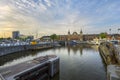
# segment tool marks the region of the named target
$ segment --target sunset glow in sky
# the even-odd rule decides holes
[[[91,34],[92,33],[109,32],[110,27],[112,29],[112,33],[117,33],[117,29],[120,28],[120,0],[0,0],[0,36],[3,36],[4,33],[6,36],[10,35],[10,32],[15,30],[19,30],[21,33],[30,35],[32,34],[39,33],[40,36],[52,34],[54,33],[59,34],[67,34],[67,32],[69,29],[72,33],[74,31],[78,32],[82,29],[85,34],[89,33]]]

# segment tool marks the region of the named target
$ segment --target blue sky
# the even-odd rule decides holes
[[[92,33],[109,32],[110,27],[112,29],[112,33],[117,33],[117,29],[120,28],[120,4],[120,0],[0,0],[0,31],[1,33],[6,32],[10,32],[15,30],[19,30],[24,34],[32,34],[39,33],[40,36],[44,35],[48,35],[53,33],[60,34],[67,34],[67,32],[69,29],[72,33],[74,31],[78,32],[82,29],[85,34],[89,33],[91,34]]]

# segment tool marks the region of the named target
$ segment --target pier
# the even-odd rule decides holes
[[[46,55],[48,56],[43,56],[36,58],[32,60],[27,61],[22,63],[7,67],[0,69],[0,80],[48,80],[53,77],[55,77],[53,76],[59,72],[59,57],[54,55]]]

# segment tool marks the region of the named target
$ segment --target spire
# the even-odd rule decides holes
[[[70,35],[70,30],[68,30],[68,34]]]
[[[80,34],[82,34],[83,33],[81,28]]]

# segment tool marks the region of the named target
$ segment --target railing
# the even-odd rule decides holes
[[[0,80],[5,80],[2,76],[0,73]]]
[[[32,45],[30,43],[26,42],[23,42],[19,43],[6,43],[0,44],[0,47],[5,47],[14,46],[27,45]],[[43,45],[46,44],[51,44],[51,42],[38,42],[40,43],[36,43],[39,44]]]

